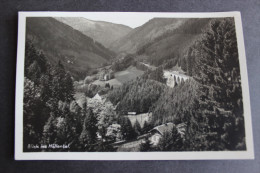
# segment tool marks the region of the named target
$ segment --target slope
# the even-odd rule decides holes
[[[176,28],[172,30],[168,30],[158,37],[157,37],[151,41],[139,48],[137,52],[138,55],[142,55],[148,57],[148,61],[152,64],[157,66],[167,62],[169,60],[173,60],[180,65],[181,65],[185,57],[189,48],[195,43],[195,41],[200,39],[202,33],[207,27],[209,23],[212,19],[202,18],[204,19],[185,19],[185,21],[180,25]]]
[[[101,43],[96,42],[91,38],[86,36],[80,32],[52,18],[48,17],[30,17],[26,19],[26,38],[32,41],[36,48],[43,52],[51,63],[56,63],[60,60],[67,70],[70,71],[73,76],[77,78],[85,77],[87,71],[93,68],[100,67],[103,63],[107,63],[114,57],[114,53],[110,51],[100,44]]]
[[[180,19],[168,18],[154,18],[141,26],[136,28],[124,37],[116,41],[110,46],[111,50],[118,52],[122,53],[120,52],[134,53],[136,52],[138,48],[142,46],[148,42],[161,35],[168,30],[174,29],[181,25],[185,20]]]
[[[188,48],[199,38],[202,32],[207,25],[211,19],[203,18],[199,19],[173,18],[154,18],[149,21],[143,25],[137,28],[132,31],[127,35],[121,39],[116,41],[110,48],[115,51],[119,53],[125,52],[128,53],[136,53],[142,57],[146,57],[148,62],[157,66],[161,64],[168,59],[175,58],[177,62],[178,59],[183,57]]]
[[[63,18],[65,17],[54,18],[66,24],[88,36],[99,42],[105,46],[105,47],[109,47],[110,46],[112,42],[121,38],[127,34],[133,29],[129,27],[121,24],[116,24],[108,22],[98,21],[94,21],[81,17],[69,17]]]

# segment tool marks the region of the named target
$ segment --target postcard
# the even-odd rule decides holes
[[[16,84],[15,129],[15,160],[198,160],[221,159],[253,159],[254,155],[250,103],[246,60],[240,12],[196,13],[116,12],[19,12],[17,61]]]

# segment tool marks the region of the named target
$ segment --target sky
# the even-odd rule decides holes
[[[154,15],[142,13],[144,14],[140,15],[140,13],[117,13],[117,15],[114,14],[116,13],[105,13],[107,14],[101,13],[90,13],[88,14],[84,14],[84,17],[91,20],[98,21],[104,21],[118,24],[122,24],[128,26],[132,28],[135,28],[142,25],[147,22],[151,19],[155,17],[158,17],[158,15],[154,14]]]

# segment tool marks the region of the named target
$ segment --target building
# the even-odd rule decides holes
[[[97,93],[97,94],[91,99],[96,100],[101,102],[103,98]]]
[[[128,115],[136,115],[136,112],[128,112]]]
[[[150,130],[151,135],[149,139],[153,145],[157,145],[159,142],[159,141],[164,133],[172,131],[172,130],[175,125],[172,123],[168,123],[158,126],[154,127],[152,130]]]
[[[128,112],[127,115],[124,116],[127,117],[130,121],[133,127],[134,125],[136,122],[136,121],[140,124],[141,128],[143,128],[145,123],[145,122],[149,122],[150,118],[151,120],[152,114],[151,112],[146,113],[138,114],[135,112]]]
[[[175,127],[176,127],[178,131],[178,133],[182,136],[180,137],[184,137],[186,130],[187,125],[184,123],[179,124],[175,126],[175,124],[171,123],[167,123],[159,126],[154,127],[151,131],[150,129],[150,135],[149,139],[153,145],[157,145],[159,142],[164,133],[169,132],[171,132],[174,126]]]
[[[107,81],[114,78],[114,72],[112,70],[108,70],[106,69],[102,71],[99,75],[99,80],[102,81]]]

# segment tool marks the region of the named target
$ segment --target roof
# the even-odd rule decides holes
[[[172,131],[172,130],[175,125],[172,123],[168,123],[158,126],[154,127],[151,131],[157,130],[155,131],[158,131],[162,136],[165,132],[169,132]]]
[[[128,112],[128,115],[136,115],[136,112]]]
[[[102,98],[98,93],[91,99],[100,100],[101,102]]]
[[[155,131],[159,132],[162,136],[165,132],[171,132],[173,128],[174,126],[175,128],[175,124],[171,123],[167,123],[159,126],[154,127],[152,130],[149,131]],[[185,123],[181,123],[177,125],[176,126],[176,127],[178,131],[179,134],[181,134],[181,136],[185,135],[187,125]]]

